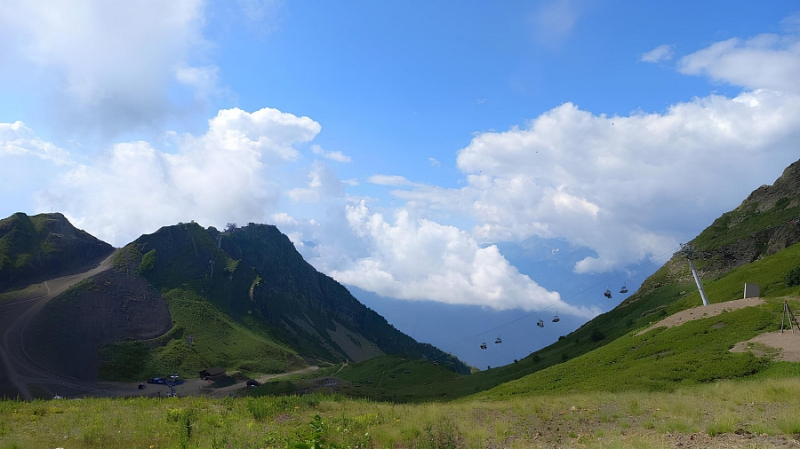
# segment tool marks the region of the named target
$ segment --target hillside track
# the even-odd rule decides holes
[[[111,268],[116,250],[98,264],[83,272],[46,281],[43,284],[48,293],[38,297],[0,304],[0,329],[4,329],[0,338],[0,392],[16,391],[21,399],[32,400],[35,393],[39,397],[42,393],[50,395],[96,394],[107,392],[95,384],[81,381],[53,373],[36,362],[26,351],[23,336],[25,330],[32,320],[50,300],[58,296],[74,284]]]

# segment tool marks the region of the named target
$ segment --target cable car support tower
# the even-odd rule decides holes
[[[709,302],[703,288],[702,283],[700,279],[694,264],[693,261],[696,257],[697,254],[693,247],[688,244],[684,244],[681,248],[680,252],[686,257],[689,262],[690,268],[699,292],[702,298],[703,306],[708,306]]]

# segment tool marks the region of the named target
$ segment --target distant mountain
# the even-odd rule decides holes
[[[60,213],[40,214],[31,217],[23,213],[17,213],[0,221],[0,292],[6,291],[36,282],[58,274],[68,274],[72,271],[79,270],[91,262],[108,255],[113,251],[112,246],[75,227]]]

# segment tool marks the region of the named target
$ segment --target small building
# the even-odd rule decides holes
[[[755,297],[760,297],[760,285],[758,284],[745,283],[744,290],[744,299]]]
[[[221,367],[212,367],[199,372],[199,377],[204,380],[214,380],[214,381],[224,378],[226,370]]]

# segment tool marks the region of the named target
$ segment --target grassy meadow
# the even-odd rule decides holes
[[[212,399],[197,397],[158,399],[94,399],[21,402],[0,401],[0,448],[235,448],[284,448],[300,443],[319,448],[386,448],[584,447],[588,448],[673,447],[680,443],[688,447],[778,447],[800,437],[800,379],[794,377],[781,378],[723,381],[677,389],[671,393],[635,391],[529,395],[498,401],[479,401],[469,398],[447,403],[398,404],[323,395]]]

